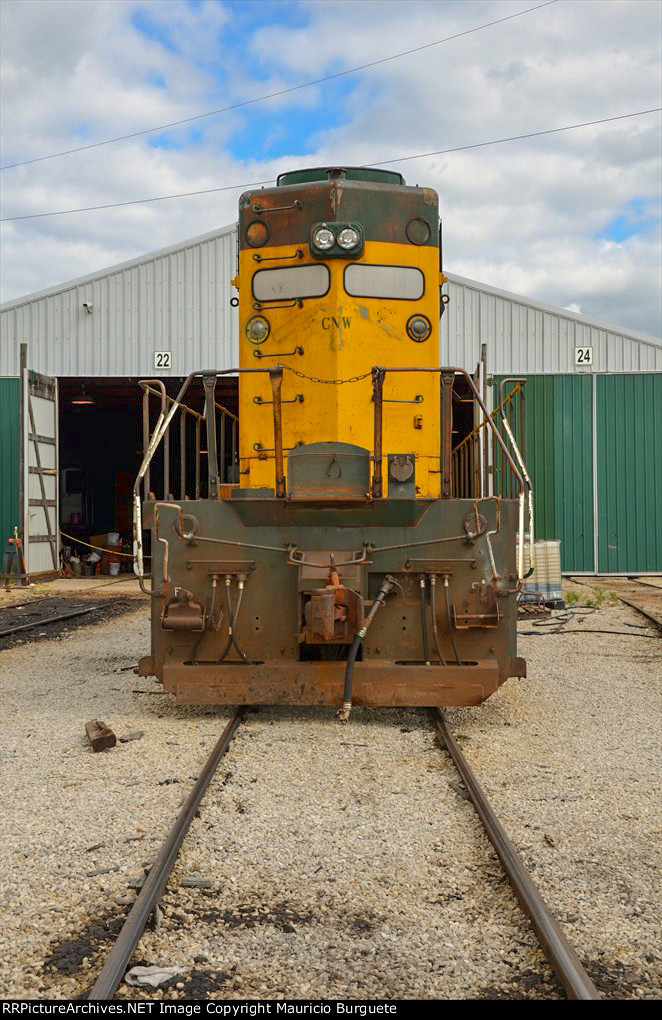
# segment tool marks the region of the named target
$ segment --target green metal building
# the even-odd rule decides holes
[[[6,541],[13,533],[13,528],[19,526],[20,516],[19,482],[21,465],[20,422],[20,382],[18,378],[0,378],[0,555],[4,555]]]
[[[536,538],[561,540],[562,571],[567,574],[641,574],[662,572],[662,373],[593,374],[589,375],[526,375],[526,460],[535,495]]]
[[[662,340],[655,338],[458,277],[451,277],[447,289],[451,299],[442,322],[442,361],[475,371],[483,350],[494,407],[499,381],[506,376],[526,378],[526,460],[534,491],[537,539],[561,539],[561,561],[563,574],[662,574]]]

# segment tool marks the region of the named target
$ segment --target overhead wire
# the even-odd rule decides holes
[[[36,163],[151,134],[164,131],[200,120],[256,104],[362,71],[442,44],[492,27],[555,4],[559,0],[546,0],[538,5],[453,34],[443,38],[316,79],[269,93],[265,95],[175,121],[54,153],[0,166],[0,171]]]
[[[570,125],[475,143],[378,161],[361,165],[367,167],[376,167],[438,155],[448,154],[482,147],[549,135],[581,128],[619,121],[662,111],[662,106]],[[109,209],[196,196],[250,188],[273,184],[275,179],[204,189],[194,191],[84,207],[0,218],[0,222],[10,222]]]

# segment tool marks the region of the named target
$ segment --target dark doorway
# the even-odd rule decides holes
[[[64,544],[72,545],[74,541],[89,542],[92,537],[105,533],[118,533],[122,544],[128,546],[132,537],[132,490],[143,456],[143,412],[142,391],[136,378],[93,378],[59,377],[59,429],[60,523]],[[237,378],[218,379],[216,401],[236,414],[238,399]],[[201,381],[194,380],[185,398],[186,405],[200,414],[204,408],[204,395]],[[152,464],[151,487],[162,499],[163,451],[159,450]],[[179,450],[173,442],[170,449],[170,475],[173,480],[179,478]],[[177,378],[163,379],[169,397],[176,396],[184,380]],[[150,399],[150,430],[154,428],[158,411],[159,399]],[[202,481],[206,486],[206,462]]]

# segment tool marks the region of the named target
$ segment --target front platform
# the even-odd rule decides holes
[[[260,664],[216,664],[212,662],[191,665],[170,663],[164,666],[161,679],[166,690],[175,695],[177,704],[234,704],[262,705],[277,704],[338,706],[342,703],[345,663],[341,661],[288,663],[268,661]],[[478,705],[491,695],[508,676],[526,676],[526,667],[523,659],[511,656],[508,674],[503,674],[496,659],[446,666],[369,661],[356,663],[353,684],[353,704],[371,707],[445,707]],[[149,675],[153,672],[151,656],[140,662],[140,675]]]

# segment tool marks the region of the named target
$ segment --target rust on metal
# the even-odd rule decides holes
[[[364,601],[357,592],[341,583],[337,569],[332,565],[329,569],[329,582],[324,588],[314,589],[306,593],[309,597],[304,606],[305,628],[305,638],[308,643],[330,642],[339,643],[350,643],[364,620]]]
[[[203,383],[205,395],[205,413],[207,429],[208,489],[208,499],[217,499],[219,486],[216,429],[215,397],[216,373],[203,373]]]
[[[441,494],[443,498],[450,498],[452,494],[451,479],[452,431],[453,414],[452,405],[452,398],[454,379],[454,373],[441,371],[440,376],[441,400],[441,435],[440,440],[441,462]]]
[[[439,739],[445,746],[460,774],[487,834],[495,849],[522,909],[530,919],[542,947],[570,1000],[600,1000],[600,995],[551,912],[513,844],[503,829],[474,773],[449,728],[442,712],[437,708],[434,717]]]
[[[383,388],[385,373],[384,369],[379,367],[373,367],[372,372],[373,398],[374,404],[374,437],[372,495],[374,499],[381,499],[383,495],[382,456],[383,410]]]
[[[191,631],[203,631],[205,623],[205,616],[202,606],[194,601],[193,591],[183,588],[177,588],[172,598],[165,603],[162,613],[161,624],[164,630]]]
[[[283,371],[282,365],[268,370],[272,389],[273,405],[274,440],[275,464],[275,490],[276,498],[281,499],[285,498],[286,491],[283,456],[282,411],[281,403]]]
[[[279,704],[337,706],[342,703],[345,661],[282,662],[275,659],[260,663],[228,665],[202,662],[197,665],[167,665],[163,671],[164,687],[175,695],[177,704]],[[496,660],[477,661],[459,666],[427,667],[422,660],[413,665],[371,660],[356,663],[353,681],[353,705],[373,707],[418,707],[478,705],[497,690],[503,678]]]

